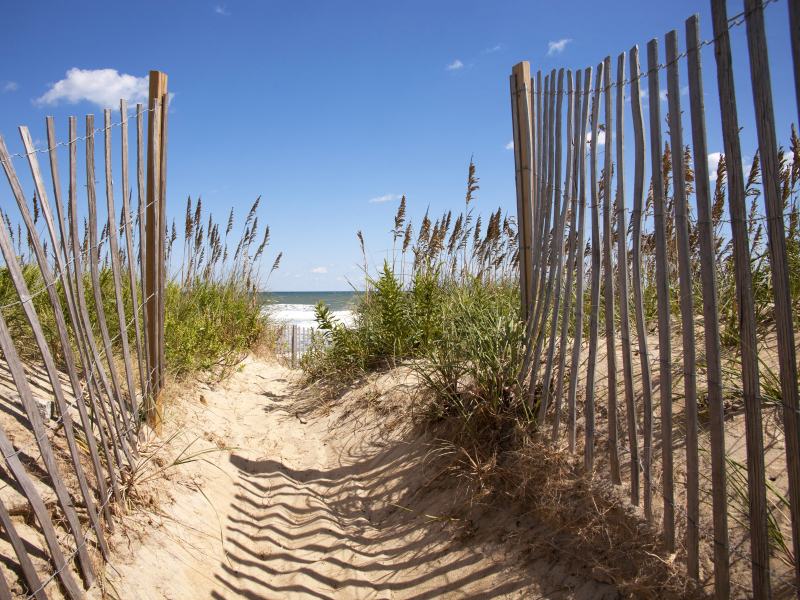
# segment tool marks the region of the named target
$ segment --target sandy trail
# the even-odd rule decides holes
[[[169,471],[169,480],[157,482],[161,514],[138,512],[126,520],[127,536],[117,535],[117,571],[105,569],[111,588],[125,599],[244,598],[396,599],[405,598],[616,598],[616,587],[571,575],[564,565],[533,558],[515,541],[519,529],[531,526],[516,516],[490,515],[485,522],[428,518],[455,514],[452,484],[445,486],[432,465],[428,440],[412,431],[402,405],[384,399],[379,407],[364,408],[364,398],[377,399],[393,382],[371,387],[361,402],[341,403],[325,415],[300,412],[290,370],[249,359],[243,371],[215,390],[203,387],[175,404],[175,417],[168,427],[179,433],[170,445],[178,452],[195,439],[184,457],[205,448],[216,450]]]

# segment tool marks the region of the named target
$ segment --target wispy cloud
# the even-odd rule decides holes
[[[447,65],[447,70],[456,70],[461,68],[465,65],[459,60],[456,60],[452,63]]]
[[[571,42],[573,40],[564,38],[556,42],[552,41],[549,42],[547,56],[551,56],[557,53],[561,53],[564,49],[567,43]]]
[[[482,51],[483,54],[488,54],[500,51],[504,48],[504,44],[498,44],[492,48],[488,48]]]
[[[18,90],[20,86],[19,83],[13,81],[9,81],[4,85],[3,90],[3,92],[14,91]]]
[[[228,16],[232,13],[226,10],[226,5],[216,5],[214,8],[214,12],[221,15]]]
[[[85,70],[74,68],[68,71],[65,78],[51,85],[51,89],[42,96],[33,101],[37,106],[54,106],[63,100],[69,103],[74,104],[83,100],[87,100],[103,108],[118,106],[120,98],[124,98],[130,101],[147,101],[149,88],[148,78],[119,73],[114,69]]]
[[[514,148],[514,143],[512,139],[505,147],[506,149],[510,150]]]
[[[398,194],[386,194],[386,195],[370,199],[368,202],[373,203],[382,202],[400,199],[402,196]]]
[[[327,269],[324,267],[317,267],[319,268],[312,269],[311,272],[314,273],[321,274],[325,274],[327,273]]]

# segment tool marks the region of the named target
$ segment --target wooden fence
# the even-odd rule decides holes
[[[658,38],[647,43],[647,68],[641,69],[638,45],[619,55],[614,76],[611,57],[585,70],[531,74],[528,62],[517,63],[510,78],[519,225],[521,310],[529,326],[525,368],[531,407],[558,442],[565,427],[568,448],[575,453],[578,429],[583,431],[584,468],[606,470],[612,483],[629,487],[631,503],[663,526],[663,553],[685,552],[687,574],[690,580],[700,580],[703,549],[712,557],[715,598],[730,597],[732,560],[752,572],[752,597],[769,599],[772,587],[797,591],[800,573],[800,422],[793,305],[787,248],[787,222],[797,223],[796,205],[787,212],[787,196],[796,185],[776,137],[764,18],[762,0],[745,0],[745,12],[729,20],[725,0],[711,0],[714,40],[701,42],[698,15],[687,19],[682,53],[677,30],[665,35],[666,58],[660,58]],[[746,26],[761,172],[761,184],[744,178],[729,29],[744,22]],[[701,54],[703,46],[714,47],[728,188],[711,193]],[[754,301],[755,252],[762,229],[753,234],[756,221],[766,229],[770,281],[756,285],[771,285],[768,325],[757,319]],[[720,304],[732,301],[718,296],[720,243],[727,247],[735,281],[735,324],[720,324]],[[800,101],[800,2],[789,2],[795,81]],[[633,120],[633,190],[626,189],[624,124],[629,109]],[[774,410],[781,443],[765,444],[763,415]],[[744,414],[742,461],[732,456],[736,413]],[[664,70],[668,93],[668,140],[662,139],[661,85]],[[647,181],[647,148],[643,102],[649,103],[650,192]],[[688,112],[681,105],[680,68],[688,72]],[[753,200],[748,212],[748,196],[761,194],[766,215],[759,220]],[[655,298],[657,319],[644,309]],[[737,342],[721,341],[723,333],[733,331]],[[723,235],[715,227],[726,220],[729,227]],[[779,472],[766,473],[765,455],[772,471],[780,461]],[[601,340],[605,340],[605,366],[601,365]],[[684,123],[691,135],[691,147],[684,140]],[[585,267],[585,248],[590,248],[588,274]],[[686,156],[694,148],[694,170]],[[587,233],[587,199],[592,229]],[[768,377],[773,384],[770,394],[764,392]],[[648,236],[642,229],[646,222],[654,229]],[[789,567],[780,572],[780,556]],[[655,268],[642,255],[646,248]],[[566,111],[566,138],[561,135]],[[598,410],[608,416],[598,423]],[[605,134],[604,155],[599,139]]]
[[[0,134],[0,159],[26,229],[18,229],[18,248],[25,236],[37,262],[21,266],[13,241],[14,234],[8,214],[0,219],[0,246],[6,267],[0,271],[13,285],[18,300],[0,307],[0,345],[9,376],[33,433],[33,440],[16,448],[0,423],[0,445],[4,470],[12,475],[40,526],[54,570],[44,579],[36,569],[4,503],[0,498],[0,523],[15,553],[30,598],[47,599],[46,586],[57,577],[67,597],[78,600],[97,578],[89,553],[90,544],[110,560],[105,531],[115,531],[110,502],[120,503],[137,466],[139,433],[145,418],[159,435],[161,428],[161,393],[164,370],[165,202],[166,190],[168,98],[165,74],[153,71],[150,75],[150,107],[138,103],[135,114],[129,117],[125,99],[120,102],[120,123],[112,123],[111,109],[105,110],[103,127],[95,130],[94,115],[86,115],[85,136],[78,136],[76,117],[69,118],[68,142],[57,142],[54,118],[46,117],[47,150],[36,150],[27,127],[19,127],[25,152],[14,156],[28,164],[34,184],[33,216],[3,138]],[[48,400],[35,398],[30,364],[23,364],[5,316],[21,309],[40,353],[33,366],[46,373],[58,417],[50,421],[49,410],[42,414],[39,407]],[[34,440],[71,538],[59,540],[54,521],[21,458],[30,461]],[[95,139],[103,133],[107,220],[99,239],[95,177]],[[120,131],[122,216],[119,232],[112,174],[112,130],[118,126]],[[138,201],[138,219],[131,212],[128,127],[135,124]],[[104,244],[113,282],[115,314],[106,314],[101,289],[101,251]],[[45,316],[35,310],[36,296],[48,294],[48,321],[54,318],[57,343],[50,343],[42,325]],[[57,147],[66,146],[69,155],[67,208],[65,215]],[[58,463],[50,441],[62,427],[71,464]],[[55,216],[38,159],[40,153],[49,156]],[[88,215],[84,245],[80,246],[78,202],[87,201]],[[86,185],[77,180],[78,144],[85,142]],[[72,499],[61,470],[68,469],[68,479],[77,478],[81,499]],[[28,266],[38,270],[42,281],[36,292],[29,288]],[[12,598],[9,585],[0,574],[0,600]],[[82,527],[75,504],[87,511],[88,529]],[[134,220],[139,220],[139,250],[134,251]],[[46,234],[40,237],[37,227],[40,210],[46,225]],[[80,459],[82,453],[90,455],[90,478]],[[76,559],[83,586],[76,581],[72,559]],[[135,351],[129,345],[129,330],[135,330]],[[59,369],[66,370],[68,385],[59,376]],[[148,118],[148,138],[144,134],[144,115]],[[132,308],[126,313],[126,293]],[[85,187],[86,200],[78,196]],[[85,287],[92,291],[88,300]]]
[[[276,347],[276,354],[285,358],[288,365],[292,368],[298,366],[303,354],[315,348],[321,348],[330,342],[314,328],[288,324],[279,326],[274,332]]]

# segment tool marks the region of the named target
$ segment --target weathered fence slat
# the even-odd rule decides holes
[[[630,476],[631,486],[630,497],[633,505],[638,506],[640,502],[639,495],[640,480],[639,473],[639,443],[637,427],[631,344],[628,274],[626,193],[625,186],[624,119],[625,103],[625,62],[626,56],[624,52],[618,56],[616,108],[616,126],[617,186],[616,190],[617,246],[618,289],[620,313],[620,326],[624,384],[630,457]],[[611,140],[607,140],[607,149]]]
[[[722,378],[716,264],[716,253],[712,223],[711,195],[707,160],[696,160],[695,165],[695,183],[698,219],[701,277],[702,281],[706,363],[708,386],[709,425],[711,442],[712,494],[714,532],[715,598],[724,600],[730,597],[730,582],[728,546],[727,494],[723,395],[721,385]],[[692,140],[695,156],[704,157],[708,155],[700,46],[701,42],[698,14],[686,20],[686,40],[692,133]],[[762,598],[763,590],[756,593],[756,598]],[[760,573],[760,580],[766,573]]]
[[[24,492],[39,523],[47,545],[54,563],[59,573],[59,577],[72,600],[78,600],[84,595],[69,571],[47,509],[17,455],[1,424],[0,425],[0,450],[5,460],[6,465]],[[22,369],[7,327],[5,320],[0,312],[0,347],[10,368],[16,363],[11,371],[13,375]],[[8,233],[4,222],[0,227],[0,241],[8,240]],[[41,425],[41,419],[37,410],[34,406],[32,412],[34,416],[28,415],[32,425],[38,418]],[[66,504],[67,509],[72,509],[71,504]],[[25,380],[23,371],[21,380]],[[34,428],[34,435],[39,437]],[[13,380],[17,383],[16,375]],[[20,389],[21,399],[23,394]],[[43,459],[46,454],[42,453]]]
[[[526,301],[528,305],[524,314],[526,324],[529,317],[532,294],[532,283],[535,279],[535,264],[532,250],[535,246],[535,226],[537,212],[541,203],[541,199],[538,193],[541,175],[539,171],[539,161],[537,140],[538,132],[538,125],[536,117],[536,112],[539,101],[537,97],[539,90],[536,86],[536,79],[530,76],[529,62],[527,72],[529,84],[529,120],[530,136],[529,145],[531,157],[530,164],[532,169],[531,182],[530,233],[527,262],[526,281]]]
[[[643,428],[642,469],[644,478],[643,501],[645,515],[648,520],[653,519],[652,508],[653,410],[653,394],[650,356],[644,312],[644,298],[641,255],[643,207],[646,190],[645,170],[646,166],[646,152],[639,57],[639,48],[635,45],[631,50],[630,60],[631,68],[631,102],[633,118],[635,147],[633,204],[632,219],[632,281],[634,297],[634,308],[637,328],[638,348],[640,357],[643,413]]]
[[[162,379],[163,374],[160,367],[160,350],[163,330],[159,316],[161,283],[159,268],[164,259],[160,242],[163,238],[160,212],[163,207],[161,188],[162,133],[161,120],[166,113],[159,105],[160,98],[167,92],[167,75],[157,71],[151,71],[149,85],[147,169],[146,216],[144,244],[146,248],[144,274],[143,278],[144,302],[148,332],[146,338],[148,343],[150,391],[152,396],[152,409],[150,415],[150,423],[157,435],[161,435],[163,410],[161,395]]]
[[[79,555],[82,572],[89,583],[94,583],[94,573],[88,553],[82,545],[83,539],[82,529],[57,465],[51,446],[28,384],[9,335],[8,340],[12,347],[4,347],[3,352],[31,424],[42,457],[73,536],[81,551]],[[91,503],[92,499],[86,483],[75,444],[71,421],[56,367],[34,308],[30,300],[30,295],[5,224],[0,230],[0,249],[7,265],[7,271],[17,292],[21,305],[41,353],[57,404],[61,412],[70,450],[74,449],[73,462],[87,505]],[[0,159],[22,217],[28,231],[28,238],[33,245],[43,282],[48,292],[49,299],[55,314],[59,339],[64,347],[69,345],[69,339],[55,283],[15,171],[3,139],[0,134]],[[34,169],[39,191],[44,191],[37,165]],[[65,359],[72,362],[71,348],[64,348]],[[52,249],[56,255],[59,251],[57,246]],[[46,202],[46,197],[41,197],[42,203]],[[1,326],[5,329],[5,320]]]
[[[143,352],[146,371],[145,376],[145,386],[142,391],[147,412],[148,422],[153,423],[153,391],[150,383],[152,375],[151,358],[149,351],[150,341],[149,315],[147,310],[146,273],[147,266],[146,249],[146,211],[145,206],[147,198],[145,188],[144,131],[143,123],[144,107],[143,103],[138,103],[136,124],[137,132],[137,176],[138,198],[139,242],[139,255],[141,279],[142,306]]]
[[[678,60],[679,49],[677,30],[668,32],[665,39],[667,66],[669,128],[672,145],[672,161],[674,200],[674,213],[676,233],[680,302],[683,362],[686,464],[686,486],[687,490],[686,509],[688,517],[686,542],[688,574],[691,579],[699,579],[699,483],[695,337],[691,255],[687,214],[686,181],[680,98],[680,84]]]
[[[546,193],[544,194],[545,214],[542,230],[540,258],[540,273],[538,287],[536,314],[534,320],[533,336],[536,341],[532,365],[528,404],[530,409],[534,410],[534,396],[539,373],[547,320],[552,293],[553,251],[554,240],[550,234],[551,217],[555,225],[557,208],[554,211],[554,189],[558,182],[554,179],[556,168],[560,172],[561,165],[555,162],[556,124],[560,127],[561,119],[561,111],[556,118],[556,72],[554,68],[549,77],[548,108],[547,155],[548,169]],[[559,80],[563,90],[563,68]],[[545,288],[545,278],[549,279],[546,292],[542,295]],[[561,105],[561,95],[558,99],[559,109]]]
[[[77,320],[72,292],[68,262],[62,254],[49,201],[31,137],[27,127],[21,127],[20,132],[27,156],[40,206],[46,223],[52,246],[57,268],[63,287],[69,315],[75,334],[76,344],[80,350]],[[97,480],[101,481],[104,477],[100,464],[90,420],[86,412],[79,377],[61,304],[56,290],[52,289],[50,299],[65,363],[73,394],[90,451]],[[99,542],[104,554],[108,557],[108,549],[100,526],[93,499],[85,477],[74,435],[72,419],[68,409],[54,361],[45,361],[56,402],[62,417],[65,435],[75,469],[81,492],[93,527],[97,533]],[[60,186],[56,186],[54,194],[60,220],[63,216],[61,208]],[[29,235],[35,244],[41,243],[35,230]],[[48,124],[48,140],[51,136],[53,123],[51,119]],[[57,163],[54,164],[54,151],[51,155],[51,167],[57,168]],[[53,175],[54,184],[58,182],[57,170]],[[52,274],[48,273],[43,279],[51,278]],[[94,448],[93,455],[90,448]]]
[[[775,305],[775,321],[777,336],[785,434],[794,557],[800,557],[800,451],[800,416],[798,412],[800,401],[792,303],[790,294],[789,265],[786,245],[777,138],[775,126],[769,63],[762,0],[744,0],[752,86],[762,172],[762,181],[767,219],[768,246]],[[795,578],[800,582],[800,558],[795,561]]]
[[[159,370],[159,386],[163,388],[166,371],[165,366],[164,314],[165,308],[166,267],[165,245],[166,229],[166,208],[167,162],[169,96],[165,89],[161,99],[161,113],[159,146],[160,158],[159,164],[160,176],[159,193],[158,197],[159,207],[158,248],[159,252],[158,273],[158,289],[159,287],[157,316],[158,322],[158,359],[157,366]],[[160,408],[159,412],[160,418],[163,418],[163,399],[159,393]]]
[[[529,259],[528,252],[525,251],[526,240],[524,220],[526,215],[523,207],[524,187],[522,175],[522,159],[520,158],[522,150],[522,137],[520,133],[519,104],[519,91],[517,87],[518,74],[513,71],[509,77],[511,89],[511,124],[513,133],[514,149],[514,175],[516,180],[517,198],[517,214],[520,222],[517,223],[517,250],[519,258],[519,269],[520,275],[519,279],[520,313],[522,320],[528,322],[528,310],[530,287],[525,280],[525,275],[528,271],[527,266]]]
[[[107,389],[108,403],[117,435],[117,440],[132,469],[135,468],[135,460],[131,454],[126,441],[130,435],[130,427],[116,369],[113,358],[113,351],[107,326],[100,288],[99,275],[99,262],[95,181],[94,154],[94,115],[86,115],[86,163],[87,181],[89,240],[90,273],[92,284],[93,299],[107,363],[114,391]],[[122,420],[122,427],[119,422],[118,413]]]
[[[556,378],[555,411],[552,433],[552,438],[554,442],[558,441],[562,406],[565,372],[568,328],[571,314],[571,298],[573,273],[574,269],[576,209],[576,180],[575,173],[577,169],[577,137],[576,116],[579,116],[579,91],[581,80],[581,71],[577,70],[574,83],[571,71],[567,70],[568,113],[567,122],[567,170],[564,191],[565,211],[569,210],[570,220],[569,235],[567,239],[568,255],[566,263],[567,279],[564,294],[564,305],[561,318],[561,326],[559,348],[559,360]],[[561,291],[561,280],[564,264],[559,265],[559,280],[556,286],[557,292]],[[562,236],[566,225],[566,212],[563,217]],[[557,319],[553,320],[553,331],[557,329]]]
[[[763,434],[760,401],[760,388],[750,246],[747,224],[747,213],[744,178],[729,33],[725,0],[713,0],[711,5],[713,26],[722,129],[728,176],[728,197],[733,249],[742,372],[742,387],[744,399],[748,472],[748,496],[750,507],[751,554],[761,568],[753,567],[753,590],[764,598],[769,598],[770,582],[766,573],[758,573],[762,569],[768,569],[770,561],[767,536],[767,513],[765,472],[763,450]]]
[[[126,429],[137,429],[137,411],[136,389],[133,378],[124,307],[124,298],[122,294],[121,279],[121,268],[119,254],[115,204],[113,194],[111,109],[104,109],[104,147],[107,211],[107,232],[109,243],[111,269],[116,301],[115,303],[120,333],[120,339],[130,406],[125,406],[125,412],[130,415],[131,423],[126,423]],[[137,457],[135,442],[131,441],[131,452]],[[125,188],[122,196],[126,194]]]
[[[580,124],[580,140],[578,149],[580,190],[578,236],[576,243],[576,295],[574,336],[571,360],[570,382],[568,394],[569,434],[569,444],[570,452],[574,453],[576,444],[576,425],[577,419],[576,400],[577,386],[580,369],[580,360],[583,342],[584,295],[584,269],[585,237],[586,203],[587,195],[586,184],[587,174],[586,155],[587,133],[589,117],[589,101],[591,93],[593,67],[588,67],[585,71],[582,114]]]
[[[548,405],[550,383],[552,372],[560,299],[561,272],[563,271],[563,221],[566,217],[566,213],[568,194],[564,194],[561,181],[562,159],[562,124],[564,89],[564,68],[558,72],[555,142],[555,166],[553,208],[553,228],[550,247],[549,259],[550,267],[549,271],[541,338],[543,344],[546,331],[546,322],[554,289],[555,273],[559,274],[556,296],[553,302],[553,307],[548,349],[545,371],[542,381],[542,393],[539,410],[539,420],[544,421]],[[560,209],[562,194],[564,199],[563,208]]]
[[[606,140],[604,149],[603,226],[604,313],[607,356],[608,406],[608,425],[610,472],[612,482],[617,485],[621,484],[619,457],[618,386],[618,374],[616,352],[615,308],[612,256],[613,234],[611,220],[613,171],[614,167],[612,147],[613,117],[613,110],[611,76],[611,57],[607,56],[604,62],[604,99]],[[599,95],[594,102],[599,103]]]
[[[24,577],[31,591],[31,595],[38,600],[48,600],[48,596],[42,587],[41,581],[26,550],[24,543],[17,532],[13,522],[10,517],[1,499],[0,501],[0,521],[13,548],[18,559]]]
[[[132,305],[133,322],[136,339],[136,345],[141,397],[144,402],[146,387],[145,372],[142,353],[142,342],[139,312],[138,290],[133,242],[133,217],[130,206],[130,199],[132,192],[129,181],[129,149],[127,103],[123,98],[120,102],[121,128],[122,189],[124,220],[129,282]],[[138,403],[134,395],[132,399],[134,411],[134,419],[138,424],[139,416]]]
[[[105,432],[98,416],[98,405],[105,422],[118,467],[122,465],[122,458],[108,414],[111,402],[110,389],[97,347],[89,318],[83,283],[83,271],[78,231],[77,192],[78,187],[77,178],[77,121],[76,117],[69,117],[69,187],[70,201],[69,201],[72,250],[76,276],[76,294],[85,337],[91,351],[90,359],[85,375],[94,414],[98,421],[98,429],[105,454],[112,488],[117,502],[121,501],[111,454]],[[97,370],[107,395],[107,401],[104,402],[93,369]],[[114,523],[109,518],[108,523]]]
[[[671,314],[669,290],[669,276],[667,258],[665,195],[662,166],[662,145],[658,48],[657,38],[648,43],[649,108],[655,240],[659,344],[659,378],[661,421],[664,511],[665,551],[673,554],[675,545],[673,451],[672,433],[672,363],[671,340]]]
[[[591,269],[590,322],[590,339],[585,396],[586,424],[585,467],[587,471],[591,471],[594,466],[595,410],[596,376],[598,345],[600,277],[600,254],[601,242],[599,224],[599,193],[597,143],[599,132],[599,117],[600,101],[604,69],[604,65],[601,61],[597,68],[597,76],[594,96],[592,117],[591,160],[591,202],[590,206],[592,217]]]
[[[4,575],[0,572],[0,600],[13,600],[12,598],[10,589]]]

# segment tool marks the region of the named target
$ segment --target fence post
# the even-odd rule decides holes
[[[163,319],[159,318],[159,306],[163,306],[159,301],[161,278],[159,274],[163,269],[164,254],[162,245],[163,237],[158,226],[164,210],[164,198],[159,198],[162,182],[161,110],[152,110],[167,92],[167,75],[158,71],[150,71],[148,127],[149,136],[147,164],[146,226],[145,230],[146,262],[144,285],[145,311],[147,316],[148,342],[147,353],[149,357],[151,371],[148,376],[150,391],[150,399],[148,419],[151,426],[159,436],[162,429],[162,405],[161,392],[162,380],[161,349],[163,342]]]

